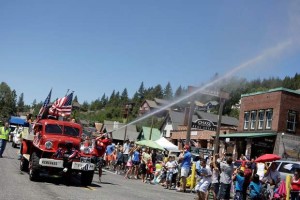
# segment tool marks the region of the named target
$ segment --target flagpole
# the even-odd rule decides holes
[[[67,91],[65,95],[66,97],[70,89],[67,89]]]

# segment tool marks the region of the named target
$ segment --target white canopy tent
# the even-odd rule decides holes
[[[165,138],[163,137],[162,137],[154,142],[158,143],[160,146],[161,146],[169,151],[175,151],[180,152],[177,146],[172,143]]]

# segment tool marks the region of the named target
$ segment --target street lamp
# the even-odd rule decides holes
[[[281,138],[283,146],[283,158],[287,158],[287,156],[285,146],[283,139],[283,138],[285,134],[284,131],[281,135]]]
[[[133,103],[127,103],[125,106],[125,111],[124,116],[126,120],[125,123],[125,130],[123,143],[125,143],[126,138],[127,134],[127,126],[129,113],[130,113],[133,107]]]

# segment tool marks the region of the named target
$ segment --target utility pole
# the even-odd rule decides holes
[[[125,113],[126,117],[125,126],[124,138],[123,142],[124,144],[126,139],[127,133],[127,127],[129,112],[130,112],[132,108],[132,104],[131,103],[127,103],[129,104],[126,104],[125,108],[126,114]]]
[[[187,128],[187,133],[186,138],[185,145],[189,145],[190,143],[191,131],[192,119],[194,112],[195,108],[195,104],[194,99],[192,96],[191,99],[189,111],[188,121]]]
[[[219,97],[220,100],[219,105],[220,105],[219,109],[218,126],[217,124],[216,136],[214,142],[214,153],[218,153],[219,149],[219,139],[221,123],[222,119],[222,115],[224,104],[226,99],[229,99],[229,93],[221,91],[201,90],[199,93],[217,97]],[[195,97],[193,96],[189,99],[191,100],[189,113],[187,129],[186,141],[185,144],[189,145],[190,141],[191,132],[192,118],[194,112],[195,106]],[[194,91],[192,90],[197,90],[197,88],[189,85],[188,90],[190,92]]]
[[[153,121],[154,119],[152,115],[152,117],[151,126],[149,140],[153,139],[152,138],[152,133],[153,125]]]
[[[216,134],[214,142],[214,154],[218,154],[219,150],[219,142],[220,144],[219,138],[221,125],[222,119],[222,115],[224,104],[226,99],[229,99],[229,93],[228,93],[221,91],[219,93],[220,102],[219,103],[220,107],[219,105],[219,112],[217,128]]]

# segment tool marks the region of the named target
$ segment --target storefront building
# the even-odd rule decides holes
[[[190,136],[191,145],[197,148],[206,148],[212,150],[214,142],[214,137],[216,133],[216,128],[218,120],[218,115],[201,111],[196,111],[193,116],[191,129]],[[169,138],[171,142],[178,146],[180,150],[184,144],[187,136],[187,116],[185,113],[181,113],[181,117],[178,117],[178,112],[175,119],[173,112],[171,119],[173,119],[172,121],[177,123],[176,128],[170,130]],[[223,134],[228,134],[233,133],[237,131],[238,119],[231,117],[226,116],[222,116],[220,131]]]
[[[225,147],[231,147],[233,156],[236,158],[243,154],[251,158],[267,153],[275,153],[283,157],[291,159],[299,159],[300,147],[299,149],[300,135],[300,125],[299,121],[300,117],[300,91],[291,90],[284,88],[277,88],[262,92],[241,95],[241,104],[239,120],[239,124],[237,129],[237,133],[224,135],[225,134],[220,134],[221,144]]]

